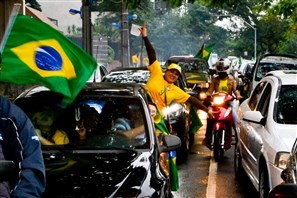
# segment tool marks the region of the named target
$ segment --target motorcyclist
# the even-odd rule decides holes
[[[242,99],[241,93],[237,90],[237,86],[236,81],[230,74],[230,61],[227,59],[218,59],[220,60],[216,62],[215,67],[217,74],[212,81],[209,88],[206,93],[206,94],[209,98],[213,93],[214,92],[223,92],[228,94],[233,95],[237,98],[235,99],[238,100]],[[229,149],[231,147],[232,137],[232,124],[236,124],[237,120],[236,103],[238,106],[238,102],[233,102],[231,105],[232,107],[233,123],[226,123],[227,128],[226,130],[226,134],[227,140],[225,146],[226,149]],[[211,134],[212,130],[213,120],[209,119],[207,121],[207,127],[204,141],[203,142],[206,146],[210,148],[211,138]]]

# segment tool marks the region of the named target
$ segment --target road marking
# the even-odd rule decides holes
[[[216,196],[216,181],[217,171],[218,163],[214,161],[213,154],[213,152],[211,152],[210,166],[209,169],[208,183],[206,191],[206,198],[215,198]]]

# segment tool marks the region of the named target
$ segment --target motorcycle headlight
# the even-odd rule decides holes
[[[279,168],[281,169],[285,169],[287,167],[288,161],[290,154],[289,152],[278,152],[276,155],[274,165]]]
[[[213,103],[216,105],[220,105],[224,103],[225,97],[226,96],[215,96],[213,99]]]

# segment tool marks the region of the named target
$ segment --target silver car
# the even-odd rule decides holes
[[[240,178],[243,170],[247,174],[256,189],[259,191],[260,197],[267,197],[270,190],[282,181],[279,175],[286,167],[292,145],[297,136],[297,70],[288,71],[282,70],[268,73],[259,83],[255,88],[248,99],[247,99],[239,106],[239,123],[236,132],[237,141],[235,149],[235,153],[234,164],[236,177]]]

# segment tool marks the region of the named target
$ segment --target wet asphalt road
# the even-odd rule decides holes
[[[178,165],[179,175],[179,183],[180,187],[178,191],[173,192],[174,198],[244,198],[248,198],[250,197],[257,198],[258,194],[252,185],[247,177],[245,177],[239,181],[235,179],[233,167],[233,159],[234,145],[229,150],[225,152],[225,157],[223,162],[219,163],[214,162],[211,151],[202,144],[205,132],[205,123],[195,135],[195,143],[191,149],[188,160],[186,163]]]

